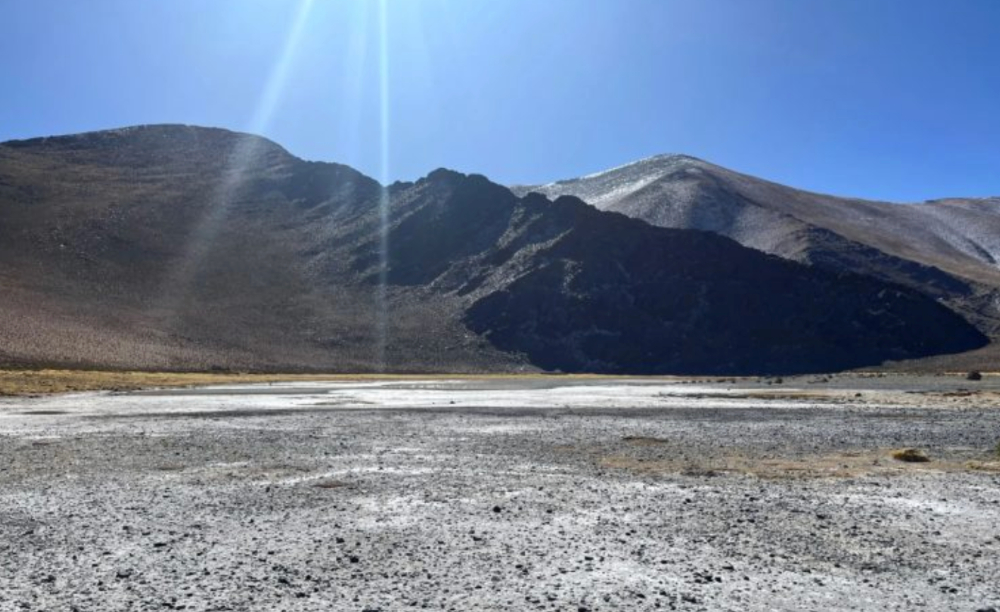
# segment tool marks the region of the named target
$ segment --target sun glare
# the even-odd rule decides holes
[[[389,180],[389,69],[387,0],[378,0],[379,50],[379,121],[380,143],[380,181],[382,188],[379,200],[379,218],[380,222],[379,247],[379,282],[376,292],[376,317],[377,354],[376,361],[381,371],[385,371],[386,367],[388,336],[388,310],[387,295],[389,252]]]
[[[211,205],[189,235],[181,258],[171,269],[171,273],[163,284],[161,297],[155,307],[166,316],[168,326],[176,322],[197,272],[208,255],[215,237],[227,218],[232,201],[239,188],[247,178],[247,171],[259,151],[262,141],[257,138],[240,138],[227,156],[224,173],[211,201]],[[265,134],[285,89],[289,72],[294,63],[304,30],[314,4],[314,0],[301,0],[297,9],[281,53],[269,73],[267,81],[248,128],[251,135]]]

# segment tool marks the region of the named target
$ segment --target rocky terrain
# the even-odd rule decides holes
[[[1000,198],[957,198],[910,204],[898,204],[810,193],[730,170],[686,155],[661,155],[595,174],[543,185],[514,187],[515,193],[539,192],[551,198],[573,194],[600,209],[619,212],[664,227],[705,230],[728,236],[744,245],[788,259],[828,269],[852,272],[907,286],[948,304],[994,338],[1000,334]]]
[[[995,454],[1000,435],[1000,378],[827,376],[758,380],[546,378],[285,384],[0,400],[0,610],[190,610],[726,610],[992,610],[1000,607],[1000,458]],[[917,448],[929,461],[909,463],[892,459],[893,450]]]
[[[0,152],[0,365],[56,365],[64,367],[181,370],[468,372],[559,370],[568,372],[745,374],[830,371],[966,351],[984,346],[988,338],[932,296],[879,278],[792,262],[745,247],[716,233],[655,227],[620,214],[598,211],[574,197],[519,196],[481,176],[438,170],[415,182],[384,186],[343,165],[302,161],[272,142],[255,136],[188,126],[147,126],[102,132],[2,143]]]

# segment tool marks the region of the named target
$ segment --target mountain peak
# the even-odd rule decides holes
[[[582,176],[580,179],[590,179],[624,171],[652,169],[675,167],[683,165],[695,165],[706,164],[703,160],[689,155],[683,154],[665,153],[667,154],[659,154],[605,170]],[[557,181],[553,184],[561,184],[573,181],[578,179],[570,179]]]
[[[428,173],[424,179],[424,180],[432,182],[451,182],[466,178],[466,175],[457,171],[448,168],[440,167]]]
[[[207,127],[184,124],[140,124],[129,126],[70,134],[45,136],[28,139],[7,141],[0,144],[13,147],[48,144],[77,143],[93,145],[108,143],[149,139],[229,139],[235,138],[251,139],[265,143],[269,146],[284,150],[280,145],[262,136],[214,127]],[[162,145],[163,141],[157,143]]]
[[[681,172],[699,173],[712,166],[699,158],[683,154],[660,154],[606,170],[571,179],[561,180],[542,185],[528,186],[511,186],[512,191],[521,196],[530,192],[537,192],[553,198],[562,195],[573,195],[600,209],[610,208],[621,199],[671,175]]]

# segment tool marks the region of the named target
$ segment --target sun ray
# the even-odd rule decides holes
[[[314,0],[301,0],[281,53],[270,72],[260,100],[249,124],[250,136],[239,135],[226,155],[222,178],[213,193],[207,209],[189,233],[180,258],[173,263],[161,287],[160,298],[154,306],[166,319],[168,327],[180,316],[192,282],[208,256],[213,242],[229,213],[230,208],[241,187],[249,179],[252,166],[261,154],[265,141],[256,137],[266,132],[286,87],[288,75],[294,61]]]
[[[379,0],[378,26],[379,30],[379,105],[380,155],[379,180],[382,186],[379,201],[379,248],[380,262],[378,286],[376,291],[377,341],[377,365],[381,372],[387,368],[388,324],[388,305],[387,295],[388,287],[390,203],[389,198],[389,145],[390,141],[389,108],[389,58],[387,0]]]
[[[250,131],[255,134],[259,134],[267,128],[284,91],[290,69],[294,64],[296,54],[300,46],[301,38],[315,0],[301,0],[294,21],[279,59],[271,70],[266,87],[250,125]]]

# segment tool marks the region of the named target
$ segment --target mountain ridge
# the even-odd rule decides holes
[[[651,155],[604,169],[591,172],[579,176],[563,178],[544,183],[513,183],[508,186],[516,193],[526,193],[532,190],[570,183],[585,179],[591,179],[619,171],[650,164],[673,161],[688,162],[723,171],[773,185],[820,197],[851,201],[858,201],[906,206],[952,202],[981,202],[1000,205],[1000,195],[974,196],[961,196],[955,195],[930,198],[923,200],[885,200],[855,195],[838,194],[785,184],[775,180],[760,177],[715,163],[705,158],[685,153],[671,152]]]
[[[733,171],[690,156],[655,156],[606,171],[541,185],[516,187],[515,193],[539,192],[548,196],[575,195],[602,210],[618,211],[662,227],[705,229],[731,237],[743,245],[802,263],[858,273],[907,286],[945,302],[994,338],[1000,334],[1000,198],[950,198],[914,203],[898,204],[832,196],[800,190]]]
[[[743,247],[718,233],[655,227],[622,214],[598,211],[574,197],[519,196],[483,176],[439,169],[416,181],[385,186],[347,166],[300,160],[276,144],[252,135],[191,126],[161,125],[0,144],[0,278],[6,291],[0,302],[0,361],[117,368],[472,372],[542,370],[617,373],[783,373],[842,369],[981,347],[987,340],[958,316],[912,290],[855,275],[817,270]],[[381,202],[388,203],[388,267],[382,274]]]

